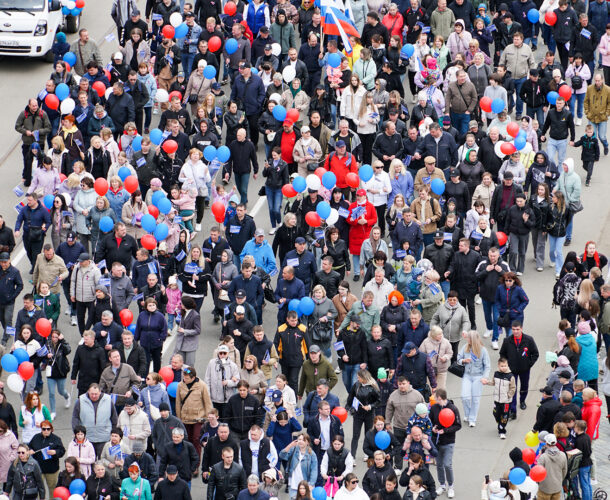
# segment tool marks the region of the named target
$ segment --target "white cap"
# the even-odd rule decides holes
[[[242,305],[238,305],[235,309],[235,313],[238,314],[245,314],[245,309]]]
[[[123,60],[123,54],[119,51],[117,51],[113,56],[113,60],[116,59]]]

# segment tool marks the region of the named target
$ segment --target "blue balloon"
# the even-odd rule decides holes
[[[216,157],[220,162],[225,163],[229,160],[231,155],[230,150],[227,146],[223,145],[218,148],[216,152]]]
[[[172,382],[167,387],[167,391],[168,395],[175,398],[177,393],[178,383],[179,382]]]
[[[527,139],[527,133],[522,129],[520,129],[518,133],[517,137],[523,137],[526,141]]]
[[[214,79],[216,76],[216,69],[213,65],[209,65],[204,68],[203,74],[206,79]]]
[[[70,94],[70,90],[67,84],[63,83],[61,83],[56,86],[55,94],[58,98],[61,101],[65,100]]]
[[[63,6],[62,9],[62,14],[65,16],[69,15],[71,11],[65,6]]]
[[[433,179],[431,183],[431,189],[433,193],[439,196],[443,194],[445,190],[445,184],[442,180],[437,178],[438,179]]]
[[[167,197],[166,196],[163,191],[159,190],[154,192],[153,193],[151,198],[152,204],[158,208],[158,206],[159,202],[163,199]]]
[[[81,9],[77,8],[75,8],[70,11],[70,15],[74,17],[78,17],[80,15],[81,11]]]
[[[118,171],[118,175],[123,182],[125,181],[125,179],[131,175],[131,172],[129,168],[125,166],[122,166]]]
[[[231,38],[226,41],[225,46],[226,53],[230,55],[237,51],[239,47],[238,41],[233,38]]]
[[[52,209],[54,201],[54,196],[50,194],[46,195],[45,195],[43,199],[43,203],[46,208],[50,210]]]
[[[303,315],[308,316],[313,313],[313,312],[315,308],[315,304],[313,300],[309,297],[305,296],[300,301],[299,308],[299,312]]]
[[[135,334],[136,328],[136,324],[131,324],[126,328],[133,334]]]
[[[154,232],[154,231],[156,227],[156,221],[155,217],[149,214],[144,214],[141,219],[141,227],[146,231],[150,233]]]
[[[518,485],[522,484],[525,480],[527,476],[525,471],[518,467],[514,467],[509,473],[509,481],[514,484]]]
[[[63,61],[70,65],[71,67],[75,64],[77,60],[77,56],[72,52],[67,52],[63,57]]]
[[[322,177],[322,183],[324,187],[330,190],[334,188],[336,184],[336,175],[332,172],[326,172]]]
[[[517,138],[515,138],[514,143],[515,148],[519,151],[523,149],[526,145],[527,142],[526,139],[521,136],[517,136]]]
[[[217,152],[216,148],[212,145],[209,145],[204,148],[203,155],[205,159],[209,162],[213,161],[216,157],[216,152]]]
[[[276,105],[273,109],[272,113],[274,118],[278,121],[282,122],[285,120],[287,112],[284,106],[280,105]]]
[[[505,106],[504,100],[500,98],[494,98],[491,105],[492,112],[496,114],[500,113],[504,110]]]
[[[534,24],[539,22],[540,16],[540,15],[539,11],[534,8],[533,8],[528,11],[527,16],[528,21],[529,21]]]
[[[23,363],[21,362],[29,361],[29,356],[26,350],[22,348],[18,348],[14,350],[12,354],[17,358],[19,364]]]
[[[159,242],[167,238],[167,237],[169,233],[169,229],[167,225],[165,224],[158,224],[155,229],[154,231],[154,235],[155,239]]]
[[[157,206],[160,212],[164,214],[167,214],[171,211],[172,207],[170,200],[168,198],[164,197],[158,202]]]
[[[341,61],[341,57],[339,53],[329,53],[327,59],[328,65],[332,67],[332,68],[336,68],[340,66]]]
[[[291,299],[288,305],[288,310],[291,311],[299,311],[300,300],[298,299]]]
[[[131,144],[132,149],[136,152],[141,151],[142,147],[142,136],[138,135],[133,139],[133,140]]]
[[[176,39],[185,38],[188,33],[189,28],[188,27],[185,23],[183,23],[176,27],[175,28],[175,35],[174,35]]]
[[[321,201],[318,205],[317,204],[316,211],[318,214],[322,219],[326,219],[330,216],[331,212],[331,208],[329,203],[325,201]]]
[[[160,145],[163,139],[163,131],[157,128],[151,130],[149,136],[150,139],[152,143],[156,145]]]
[[[385,450],[389,446],[391,442],[391,438],[388,432],[384,430],[377,432],[375,436],[375,445],[381,450]]]
[[[551,92],[547,93],[547,100],[551,105],[555,105],[556,103],[556,101],[559,96],[558,92],[553,91],[549,91]]]
[[[16,372],[18,368],[19,363],[16,357],[12,354],[8,353],[3,356],[0,361],[2,368],[6,371],[10,373]]]
[[[81,495],[85,492],[86,488],[86,484],[84,480],[80,479],[75,479],[70,483],[69,490],[71,494],[76,494]]]
[[[403,45],[402,49],[401,50],[401,55],[402,55],[406,58],[410,58],[414,53],[415,47],[411,44],[406,43],[408,44]]]
[[[104,233],[107,233],[113,230],[114,226],[114,222],[111,217],[107,216],[105,216],[100,219],[99,225],[99,229]]]
[[[303,177],[299,176],[296,176],[293,180],[292,185],[295,190],[297,193],[301,193],[307,189],[306,181]]]
[[[314,500],[326,500],[327,496],[326,492],[322,486],[318,486],[313,489],[312,494]]]
[[[358,173],[360,178],[363,182],[367,182],[373,177],[374,173],[372,166],[367,164],[363,164],[359,169]]]
[[[259,72],[257,68],[251,68],[251,73],[254,74],[258,75]]]

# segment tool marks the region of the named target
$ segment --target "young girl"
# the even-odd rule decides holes
[[[377,106],[374,102],[372,92],[367,92],[361,102],[357,115],[357,131],[362,143],[363,151],[363,162],[370,165],[372,161],[372,148],[376,136],[377,126],[380,120],[380,115]]]
[[[176,276],[170,276],[168,279],[168,286],[166,289],[166,294],[168,301],[166,307],[166,311],[168,315],[167,325],[168,323],[168,335],[171,335],[172,331],[174,328],[176,317],[180,312],[181,306],[181,300],[182,294],[177,284],[177,280]]]
[[[58,318],[60,314],[60,308],[59,295],[50,292],[50,285],[44,281],[40,281],[38,285],[38,293],[34,295],[34,301],[36,306],[40,307],[44,313],[46,318],[52,321],[53,328],[56,328]]]
[[[402,220],[402,210],[406,207],[404,195],[398,193],[394,198],[393,202],[386,214],[386,222],[388,227],[388,231],[391,239],[393,231],[400,220]]]
[[[138,66],[138,72],[137,79],[147,88],[149,95],[149,99],[144,106],[145,121],[144,122],[144,134],[149,134],[149,128],[151,123],[154,100],[157,89],[157,85],[154,77],[150,74],[148,66],[146,62],[140,62]]]
[[[418,475],[414,475],[410,477],[408,489],[404,496],[404,500],[431,500],[432,498],[427,490],[423,486],[423,482],[422,478]]]
[[[171,200],[174,205],[178,207],[179,211],[179,215],[182,219],[182,226],[186,228],[191,234],[191,239],[195,236],[192,222],[195,216],[195,203],[197,195],[197,190],[193,187],[184,186],[180,188],[176,185],[171,188]]]
[[[95,460],[96,454],[93,445],[86,437],[86,428],[81,425],[77,425],[74,429],[74,438],[70,443],[67,450],[66,457],[76,457],[82,473],[87,479],[91,473],[91,467]]]

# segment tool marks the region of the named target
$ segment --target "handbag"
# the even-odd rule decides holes
[[[497,322],[498,327],[506,328],[510,327],[511,323],[510,318],[510,314],[511,313],[507,312],[503,315],[498,317]]]
[[[198,102],[199,92],[200,92],[205,81],[205,79],[202,79],[202,81],[198,90],[196,94],[192,94],[188,96],[187,102],[190,104],[195,104]]]
[[[148,398],[150,415],[153,420],[154,421],[158,420],[161,416],[159,408],[153,405],[152,406],[151,400],[150,391],[147,392]]]
[[[327,497],[334,498],[334,497],[337,493],[339,489],[339,485],[337,480],[335,477],[331,477],[329,476],[326,481],[325,486],[324,484],[324,489],[327,495]]]
[[[465,367],[456,361],[451,364],[448,369],[449,372],[461,378],[464,376],[465,371]]]
[[[266,186],[264,185],[262,185],[258,192],[258,195],[259,197],[266,196]]]
[[[577,200],[579,201],[569,202],[569,210],[573,213],[577,213],[583,210],[584,208],[583,204],[582,204],[581,200]]]

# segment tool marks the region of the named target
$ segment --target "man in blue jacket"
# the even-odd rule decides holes
[[[293,299],[300,299],[306,295],[305,287],[303,283],[299,278],[295,277],[295,268],[287,264],[282,271],[282,278],[278,280],[277,287],[275,291],[275,297],[279,306],[277,316],[278,320],[278,324],[283,324],[286,320],[289,302]]]
[[[295,276],[302,281],[305,288],[305,294],[309,294],[312,281],[317,271],[317,265],[313,253],[306,249],[306,240],[302,237],[297,237],[295,241],[295,250],[292,250],[287,253],[282,263],[282,267],[290,266],[294,268]]]
[[[50,226],[51,222],[49,211],[38,202],[38,196],[33,192],[27,194],[26,201],[26,206],[21,209],[18,215],[15,227],[15,239],[20,236],[20,231],[23,225],[23,241],[27,256],[30,261],[31,267],[29,274],[33,274],[34,265],[37,257],[41,252],[47,228]]]
[[[247,299],[247,302],[254,306],[258,320],[257,324],[262,324],[262,306],[264,299],[264,294],[261,280],[257,275],[253,275],[253,268],[249,262],[244,262],[241,267],[241,274],[232,280],[228,290],[229,299],[234,302],[238,291],[245,291]]]
[[[246,243],[240,255],[241,261],[247,255],[253,255],[257,267],[263,269],[268,274],[276,274],[277,270],[277,267],[274,254],[271,246],[265,239],[264,229],[260,228],[257,228],[254,235],[254,238]]]
[[[0,253],[0,321],[4,330],[2,341],[3,346],[7,344],[9,337],[7,333],[7,327],[12,327],[13,314],[15,301],[23,289],[23,282],[20,274],[17,268],[11,265],[10,254],[6,252]]]
[[[264,85],[262,80],[258,75],[252,74],[251,67],[251,63],[246,61],[239,64],[239,75],[236,77],[232,87],[231,100],[235,100],[240,104],[240,108],[244,110],[249,124],[249,136],[255,147],[258,143],[259,137],[258,122],[262,109],[266,94]]]

